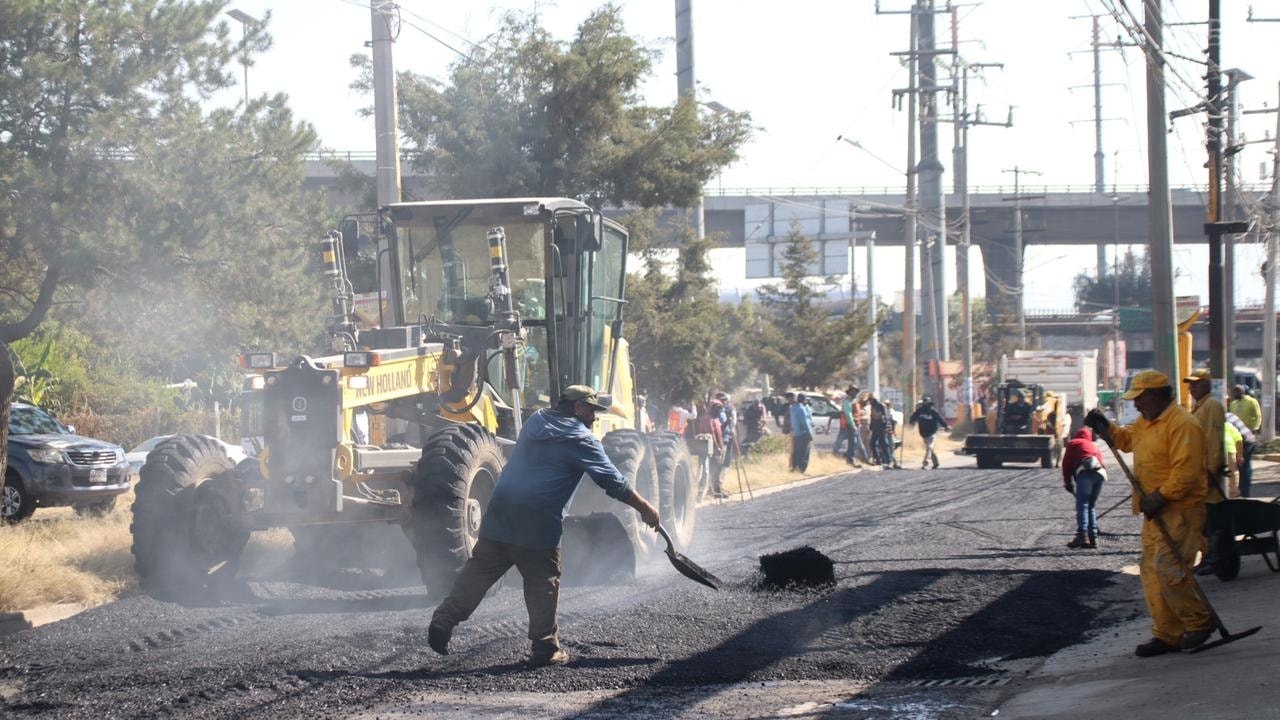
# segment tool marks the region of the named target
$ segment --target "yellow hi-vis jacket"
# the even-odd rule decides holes
[[[1126,426],[1112,425],[1110,429],[1112,443],[1119,450],[1133,453],[1134,474],[1144,494],[1149,494],[1158,490],[1171,507],[1188,508],[1205,501],[1207,489],[1204,471],[1205,435],[1198,422],[1185,408],[1174,402],[1152,422],[1140,417],[1134,424]],[[1139,512],[1138,498],[1135,494],[1132,505],[1135,514]],[[1216,443],[1221,452],[1221,442]]]
[[[1225,409],[1220,401],[1207,394],[1193,404],[1191,412],[1200,425],[1206,437],[1206,446],[1204,458],[1204,468],[1206,472],[1216,478],[1221,476],[1225,462],[1223,447],[1215,441],[1221,433],[1217,430],[1225,423]]]

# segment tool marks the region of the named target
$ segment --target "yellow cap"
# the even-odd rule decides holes
[[[1123,394],[1123,400],[1134,400],[1146,390],[1160,388],[1171,387],[1168,376],[1156,370],[1144,370],[1133,377],[1128,391]]]
[[[1203,380],[1211,380],[1210,370],[1202,368],[1191,371],[1188,376],[1183,378],[1183,383],[1191,383]]]

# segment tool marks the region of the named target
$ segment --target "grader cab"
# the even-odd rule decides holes
[[[321,243],[334,311],[326,326],[332,347],[321,356],[247,352],[244,424],[257,456],[234,466],[217,445],[199,436],[175,437],[153,450],[140,473],[132,527],[135,564],[143,588],[153,591],[206,586],[216,574],[234,573],[251,532],[282,527],[292,530],[297,551],[321,557],[360,554],[358,527],[397,523],[411,544],[428,591],[444,592],[474,544],[485,509],[524,419],[539,409],[551,406],[566,386],[583,383],[614,395],[614,405],[593,427],[609,455],[641,495],[655,504],[678,545],[693,540],[695,492],[688,452],[682,439],[671,433],[643,434],[623,328],[627,230],[576,200],[555,198],[399,203],[370,215],[350,217]],[[629,574],[654,548],[654,538],[632,510],[610,500],[587,480],[574,498],[564,540],[566,575],[605,581]]]

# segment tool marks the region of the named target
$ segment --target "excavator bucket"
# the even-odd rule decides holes
[[[575,585],[607,585],[625,582],[634,577],[637,564],[637,553],[631,538],[619,517],[610,512],[597,512],[584,515],[571,515],[565,518],[563,525],[562,547],[562,576],[564,584]]]

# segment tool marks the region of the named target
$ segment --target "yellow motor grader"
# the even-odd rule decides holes
[[[544,198],[398,203],[366,215],[352,216],[319,244],[335,310],[326,324],[331,347],[324,356],[248,352],[240,359],[248,373],[242,420],[257,455],[234,466],[218,444],[203,436],[175,436],[152,451],[141,470],[133,510],[133,554],[141,586],[151,592],[208,586],[212,578],[235,572],[251,531],[289,527],[300,552],[308,548],[323,556],[360,554],[357,529],[372,523],[400,525],[411,544],[428,592],[444,592],[473,547],[485,508],[524,420],[533,412],[552,405],[566,386],[583,383],[615,395],[613,410],[600,416],[594,429],[614,463],[659,511],[676,544],[687,546],[694,535],[696,490],[687,448],[679,435],[641,433],[624,325],[627,230],[576,199]],[[590,481],[581,483],[567,520],[564,547],[566,574],[603,581],[634,573],[637,562],[654,550],[654,536],[631,509],[610,500]]]

